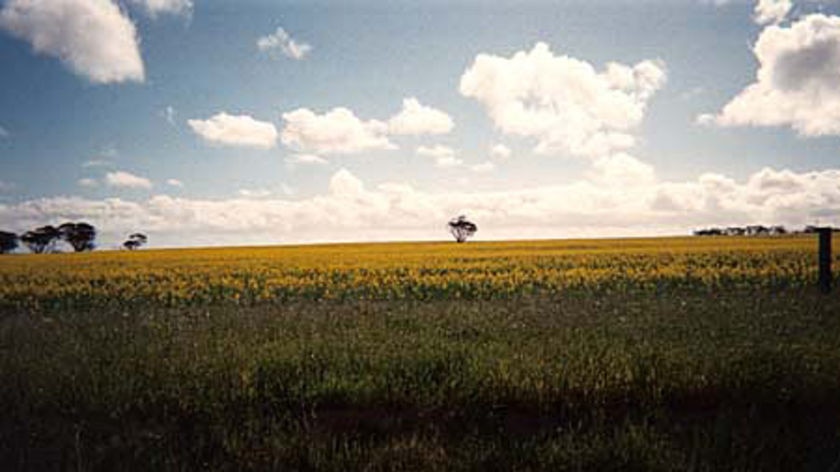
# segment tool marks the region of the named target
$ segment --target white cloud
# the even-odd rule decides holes
[[[610,166],[637,174],[645,164],[624,158],[602,163],[601,170],[593,169],[593,177],[561,185],[489,191],[466,191],[458,189],[429,193],[405,183],[385,183],[370,187],[346,169],[333,174],[326,193],[302,199],[276,198],[238,198],[226,200],[198,200],[160,195],[138,202],[116,199],[47,198],[0,205],[0,220],[16,231],[53,221],[82,219],[95,222],[105,238],[113,237],[115,241],[138,228],[153,234],[158,245],[236,244],[314,241],[447,239],[441,224],[456,215],[466,213],[480,225],[483,239],[661,234],[687,234],[694,228],[714,225],[777,224],[799,227],[819,220],[825,224],[840,224],[840,168],[801,173],[788,170],[762,169],[741,182],[719,174],[704,174],[695,179],[679,182],[655,181],[646,185],[619,186],[599,179],[597,172],[611,175]]]
[[[274,33],[261,37],[257,41],[257,46],[260,51],[275,55],[279,52],[283,55],[296,60],[301,60],[312,50],[312,46],[306,43],[297,41],[288,34],[282,27],[278,27]]]
[[[606,185],[626,187],[631,186],[645,186],[655,184],[655,175],[654,168],[650,165],[641,161],[636,158],[625,153],[619,153],[614,155],[599,158],[593,162],[592,170],[588,175],[592,181]]]
[[[98,182],[95,179],[91,178],[82,178],[77,181],[77,183],[80,187],[89,188],[93,188],[98,186]]]
[[[402,110],[388,121],[388,126],[390,134],[395,135],[422,135],[426,134],[433,135],[448,134],[454,127],[454,123],[450,116],[444,112],[421,104],[415,97],[403,99]]]
[[[183,188],[184,186],[183,182],[177,179],[169,178],[166,182],[167,185],[174,187]]]
[[[123,171],[116,171],[112,172],[108,172],[105,177],[105,183],[111,187],[127,188],[140,189],[151,189],[152,185],[151,181],[145,178]]]
[[[285,159],[286,163],[292,165],[324,165],[328,163],[326,159],[314,154],[295,154]]]
[[[192,13],[194,5],[192,0],[130,0],[133,4],[141,6],[149,16],[154,17],[161,14],[186,15],[190,15]]]
[[[319,115],[308,109],[302,108],[283,114],[283,118],[286,123],[281,136],[282,141],[285,145],[304,152],[322,154],[354,154],[368,151],[397,149],[387,138],[388,125],[378,120],[361,121],[350,109],[340,107],[333,109],[325,114]]]
[[[435,160],[435,166],[439,168],[449,168],[461,166],[463,164],[463,160],[457,158],[454,150],[446,146],[436,145],[431,147],[421,146],[417,148],[416,153],[421,156],[430,157]]]
[[[337,107],[321,115],[306,108],[302,108],[283,114],[285,125],[281,134],[283,144],[304,154],[357,154],[369,151],[398,149],[390,140],[390,136],[405,135],[438,135],[450,132],[454,126],[451,118],[444,112],[421,104],[416,98],[405,98],[403,102],[401,111],[387,121],[373,120],[364,121],[356,116],[353,111],[343,107]],[[321,163],[317,159],[302,163]]]
[[[788,14],[793,8],[792,0],[758,0],[755,7],[754,18],[756,22],[761,25],[770,24],[778,24],[785,20]]]
[[[728,225],[749,222],[779,223],[791,225],[802,225],[812,223],[818,220],[840,223],[840,170],[834,169],[802,173],[766,168],[750,176],[742,185],[722,175],[704,174],[694,183],[659,185],[656,208],[712,224]]]
[[[342,197],[355,197],[364,194],[364,185],[362,181],[347,170],[342,168],[331,177],[329,185],[330,193],[335,196]]]
[[[230,115],[225,112],[221,112],[206,120],[190,119],[188,123],[192,130],[208,142],[225,145],[269,149],[276,145],[278,134],[277,130],[272,123],[259,121],[247,115]]]
[[[535,151],[544,154],[560,153],[578,156],[599,157],[633,147],[637,141],[633,133],[644,117],[648,101],[666,81],[666,72],[662,61],[645,60],[631,67],[616,63],[609,63],[604,71],[599,72],[587,62],[566,56],[556,56],[545,43],[539,43],[530,51],[521,51],[508,58],[485,54],[478,55],[472,65],[461,77],[460,92],[465,96],[475,99],[482,104],[498,129],[507,134],[536,138],[538,142]]]
[[[451,168],[458,167],[463,165],[463,160],[453,157],[442,157],[435,160],[435,166],[439,168]]]
[[[112,0],[8,0],[0,11],[0,27],[16,37],[29,42],[37,53],[58,58],[75,73],[84,77],[95,83],[118,83],[128,81],[144,82],[144,65],[142,60],[135,26]]]
[[[272,195],[272,192],[266,189],[241,189],[237,192],[241,197],[248,198],[252,198],[257,199],[266,198]]]
[[[753,51],[759,63],[756,81],[748,86],[733,99],[716,115],[705,114],[698,117],[699,124],[726,126],[790,126],[802,136],[840,135],[840,17],[812,14],[792,23],[789,27],[769,26],[762,31]]]
[[[2,139],[9,138],[11,135],[9,131],[5,128],[1,126],[0,127],[0,139]]]
[[[501,161],[509,159],[512,154],[512,150],[503,144],[496,144],[490,148],[490,154],[491,158],[497,160]]]
[[[473,172],[480,173],[486,173],[493,172],[496,168],[496,164],[490,161],[487,161],[482,163],[471,166],[470,168]]]
[[[446,158],[455,156],[455,151],[451,148],[446,146],[440,145],[433,146],[422,146],[418,147],[416,151],[418,155],[435,158]]]

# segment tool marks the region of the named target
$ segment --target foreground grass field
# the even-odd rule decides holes
[[[440,244],[351,245],[5,257],[0,259],[0,461],[1,470],[358,470],[829,470],[840,468],[840,296],[816,293],[815,240],[793,237]]]

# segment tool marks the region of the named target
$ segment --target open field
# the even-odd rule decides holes
[[[267,469],[376,470],[825,470],[840,469],[840,294],[822,295],[816,291],[816,240],[808,237],[779,238],[698,238],[448,244],[397,244],[155,251],[0,257],[0,459],[3,470],[263,470]]]
[[[164,307],[273,304],[307,300],[445,300],[506,299],[535,294],[626,292],[662,293],[674,289],[710,290],[806,288],[816,281],[816,243],[814,237],[781,238],[684,238],[474,243],[463,245],[448,243],[401,243],[149,251],[4,257],[0,261],[0,298],[3,306],[24,309],[145,306]]]

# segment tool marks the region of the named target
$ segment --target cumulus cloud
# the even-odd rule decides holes
[[[490,155],[493,159],[502,161],[503,160],[507,160],[512,154],[512,150],[503,144],[496,144],[490,148]]]
[[[765,168],[749,177],[744,183],[738,183],[732,179],[716,174],[704,174],[694,183],[661,185],[658,189],[657,209],[691,218],[704,220],[712,224],[736,224],[746,221],[800,225],[811,223],[818,219],[828,219],[836,224],[840,219],[840,170],[835,169],[802,173]],[[710,222],[710,213],[719,215],[717,222]]]
[[[321,115],[305,107],[283,114],[285,124],[281,137],[283,144],[304,154],[356,154],[369,151],[398,149],[390,140],[390,136],[409,135],[437,135],[449,133],[454,127],[453,121],[445,112],[423,105],[415,98],[405,98],[403,102],[401,111],[386,121],[372,119],[366,121],[357,117],[352,110],[342,107],[337,107]],[[316,160],[304,163],[321,163]]]
[[[433,135],[448,134],[454,127],[454,123],[450,116],[444,112],[421,104],[417,99],[412,97],[403,99],[402,110],[388,121],[388,128],[390,133],[394,135],[422,135],[426,134]]]
[[[143,8],[150,17],[155,17],[161,14],[186,15],[190,15],[193,9],[193,0],[131,0],[132,3]]]
[[[755,7],[754,18],[756,22],[761,25],[770,24],[777,24],[785,20],[788,14],[793,8],[792,0],[758,0]]]
[[[788,170],[765,168],[740,181],[720,174],[704,174],[695,179],[679,182],[654,181],[646,185],[621,186],[613,183],[630,175],[649,176],[643,165],[628,156],[600,164],[589,178],[561,185],[488,191],[466,191],[458,189],[439,192],[424,191],[405,183],[393,182],[370,186],[344,168],[333,175],[325,193],[302,199],[241,197],[225,200],[191,199],[160,195],[136,202],[114,198],[101,200],[55,197],[0,205],[0,220],[16,231],[50,222],[82,219],[93,222],[116,239],[139,227],[155,235],[158,244],[232,244],[340,240],[446,239],[440,225],[453,215],[467,213],[482,226],[482,239],[656,234],[686,234],[692,229],[711,225],[782,224],[796,228],[819,219],[826,224],[840,224],[840,168],[800,173]]]
[[[283,144],[306,153],[327,154],[353,154],[376,150],[391,150],[397,148],[387,139],[388,124],[376,120],[362,121],[349,109],[339,107],[320,115],[306,108],[302,108],[282,114],[285,124],[281,137]]]
[[[488,173],[494,171],[496,168],[496,164],[490,161],[485,161],[485,162],[471,166],[470,168],[473,172],[480,173]]]
[[[756,81],[748,86],[726,105],[718,115],[707,114],[697,117],[700,124],[716,124],[720,126],[791,126],[799,135],[808,137],[840,134],[840,17],[813,14],[804,17],[787,27],[769,26],[762,31],[754,48],[754,52],[759,64]]]
[[[435,162],[435,166],[439,168],[449,168],[461,166],[463,164],[463,160],[457,158],[454,150],[450,147],[439,145],[433,146],[421,146],[417,148],[416,152],[418,155],[432,158]]]
[[[259,121],[247,115],[230,115],[225,112],[221,112],[206,120],[192,119],[187,122],[194,132],[207,141],[213,143],[230,146],[250,147],[264,149],[273,148],[276,144],[278,133],[273,123]]]
[[[577,156],[599,157],[633,147],[636,142],[634,131],[643,119],[649,99],[663,86],[666,80],[665,64],[657,60],[647,60],[631,66],[611,62],[600,72],[587,62],[563,55],[555,55],[546,43],[537,43],[531,51],[521,51],[508,58],[481,53],[461,77],[460,93],[482,104],[497,128],[507,134],[536,138],[536,152],[544,154],[565,154]]]
[[[174,187],[182,188],[184,187],[184,183],[177,179],[171,178],[166,181],[167,186],[168,185]]]
[[[113,172],[108,172],[105,176],[105,184],[111,187],[139,189],[152,189],[152,184],[150,180],[124,171],[115,171]]]
[[[593,162],[592,170],[588,174],[591,180],[595,182],[607,185],[621,186],[625,187],[630,186],[645,186],[655,184],[655,173],[653,167],[626,153],[619,153],[614,155],[599,158]]]
[[[270,54],[276,57],[278,53],[289,58],[297,60],[301,60],[312,50],[312,46],[303,42],[299,42],[290,36],[282,27],[278,27],[274,33],[261,37],[257,41],[257,46],[260,51]]]
[[[332,176],[330,180],[329,187],[330,193],[335,196],[342,197],[355,197],[364,194],[364,185],[361,180],[346,169],[341,169]]]
[[[0,11],[0,27],[13,36],[30,43],[36,53],[58,58],[76,74],[85,77],[92,82],[102,84],[132,81],[143,82],[145,74],[135,25],[121,10],[112,0],[8,0]]]

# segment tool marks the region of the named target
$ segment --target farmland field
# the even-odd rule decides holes
[[[5,470],[489,470],[840,470],[840,296],[816,291],[816,238],[805,236],[754,238],[674,238],[473,243],[405,243],[0,256],[0,469]]]

